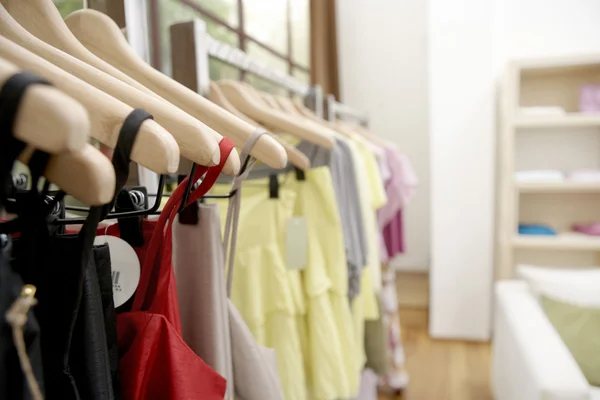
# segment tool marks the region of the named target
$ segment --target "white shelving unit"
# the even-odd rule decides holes
[[[567,232],[569,233],[562,233],[556,236],[544,236],[522,235],[516,234],[513,239],[513,246],[518,249],[520,248],[524,249],[553,250],[577,250],[600,251],[600,238],[587,236],[582,234]]]
[[[549,116],[518,116],[515,120],[514,124],[516,128],[544,128],[595,127],[600,127],[600,115],[596,115],[576,113],[569,113],[565,115]]]
[[[537,263],[541,265],[587,266],[600,263],[600,238],[571,232],[573,223],[600,221],[600,183],[566,181],[560,182],[519,182],[514,179],[516,171],[539,169],[555,169],[565,171],[581,168],[600,169],[600,114],[578,113],[580,87],[587,83],[600,84],[600,54],[576,57],[514,61],[510,63],[503,78],[499,105],[498,164],[498,185],[496,255],[496,277],[500,279],[513,278],[515,265],[520,262]],[[548,224],[560,233],[556,236],[534,236],[518,234],[518,222]],[[534,106],[560,106],[567,112],[563,115],[523,115],[519,108]]]
[[[600,183],[566,181],[564,182],[516,182],[515,185],[520,194],[535,193],[600,193]]]

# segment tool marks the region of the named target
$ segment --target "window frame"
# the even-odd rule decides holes
[[[200,5],[196,1],[190,0],[175,0],[188,7],[204,17],[225,28],[236,35],[238,39],[239,47],[242,51],[247,51],[247,44],[251,42],[275,56],[283,61],[287,64],[287,73],[292,76],[295,70],[299,70],[306,74],[310,75],[310,67],[307,67],[294,61],[293,56],[293,46],[292,29],[291,0],[286,0],[287,55],[250,35],[246,32],[245,25],[243,0],[237,0],[238,22],[238,26],[235,27],[213,12]],[[159,22],[160,17],[158,3],[161,0],[149,0],[149,14],[151,37],[152,57],[151,62],[154,67],[161,70],[161,46]],[[246,71],[241,71],[240,75],[240,79],[244,79]]]

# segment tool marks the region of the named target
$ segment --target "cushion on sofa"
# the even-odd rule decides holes
[[[535,297],[539,300],[542,295],[548,296],[553,299],[584,307],[600,308],[600,267],[596,268],[576,268],[571,269],[548,267],[541,267],[526,265],[518,265],[517,272],[518,277],[526,281]]]
[[[549,296],[541,295],[540,302],[542,308],[576,361],[585,377],[591,385],[600,386],[600,308],[584,307],[573,304],[571,302],[555,299]]]

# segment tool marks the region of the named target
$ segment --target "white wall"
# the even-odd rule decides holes
[[[430,243],[429,228],[429,150],[427,90],[427,0],[338,0],[337,5],[341,100],[345,103],[367,112],[371,121],[371,127],[376,134],[395,142],[412,161],[420,181],[416,196],[407,210],[405,222],[406,253],[394,260],[393,265],[403,270],[426,270],[429,266]]]
[[[533,57],[554,56],[595,52],[600,52],[600,2],[596,0],[494,0],[496,4],[497,25],[496,52],[502,64],[508,59]]]
[[[430,0],[429,25],[430,29],[429,46],[431,165],[432,203],[432,262],[430,278],[430,332],[432,336],[482,340],[489,336],[489,328],[493,250],[494,175],[494,48],[493,2],[477,0]]]
[[[596,52],[600,52],[600,2],[593,0],[572,1],[562,0],[498,0],[492,1],[466,0],[431,0],[429,17],[430,37],[430,111],[432,210],[432,252],[430,332],[433,336],[449,338],[487,339],[490,333],[494,196],[495,84],[508,59]]]
[[[406,227],[408,253],[396,261],[401,269],[426,269],[431,263],[431,334],[438,337],[484,340],[489,338],[492,297],[495,182],[495,112],[496,82],[508,59],[596,52],[600,52],[600,0],[403,0],[339,0],[337,4],[342,101],[369,112],[377,133],[397,143],[414,162],[421,181],[417,196],[408,211]]]

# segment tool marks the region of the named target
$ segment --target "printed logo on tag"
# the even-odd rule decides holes
[[[139,283],[141,270],[139,260],[133,248],[127,242],[120,238],[108,235],[102,235],[96,237],[94,241],[94,245],[99,245],[108,244],[110,254],[112,275],[113,293],[114,304],[117,308],[122,305],[132,297]]]
[[[305,217],[293,217],[288,220],[286,226],[286,262],[289,269],[300,270],[304,269],[306,267],[308,246],[308,235],[307,222]]]

